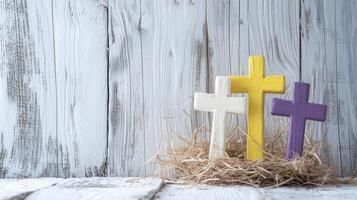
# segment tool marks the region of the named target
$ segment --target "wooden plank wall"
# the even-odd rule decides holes
[[[341,175],[346,175],[350,174],[357,169],[356,151],[357,145],[357,103],[356,99],[357,93],[356,85],[357,67],[357,48],[357,13],[353,10],[357,8],[357,2],[353,1],[316,0],[303,2],[301,9],[302,21],[301,49],[302,55],[301,64],[302,80],[312,83],[311,91],[311,99],[318,102],[325,102],[328,106],[328,112],[327,123],[321,124],[311,124],[312,132],[320,139],[324,142],[324,152],[330,163],[334,164],[337,168],[337,173]]]
[[[0,35],[1,84],[0,123],[0,177],[21,177],[54,176],[67,177],[74,176],[101,176],[106,174],[107,128],[107,18],[106,4],[98,1],[78,1],[72,0],[58,1],[36,0],[32,1],[18,0],[1,0],[0,5],[1,12]]]
[[[357,7],[357,3],[352,0],[335,1],[331,0],[171,0],[82,0],[49,1],[41,0],[0,0],[0,177],[25,177],[48,176],[70,177],[87,176],[133,176],[153,174],[159,167],[153,163],[146,163],[157,151],[164,148],[175,135],[190,137],[193,129],[203,126],[210,127],[210,114],[193,111],[192,98],[194,91],[213,92],[215,75],[246,74],[248,55],[261,54],[266,56],[267,74],[285,74],[287,92],[282,95],[266,95],[266,132],[273,132],[277,129],[288,125],[288,119],[269,115],[272,97],[291,98],[293,81],[303,80],[311,83],[311,101],[329,104],[327,123],[308,123],[308,131],[310,136],[323,141],[323,152],[330,163],[336,165],[338,175],[347,176],[357,169],[357,104],[354,100],[357,96],[356,84],[357,70],[357,17],[354,11]],[[246,129],[246,117],[230,116],[230,130],[237,126]]]

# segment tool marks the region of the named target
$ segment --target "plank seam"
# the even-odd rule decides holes
[[[141,72],[142,70],[141,79],[142,79],[141,83],[142,97],[141,95],[142,100],[143,118],[145,118],[145,107],[144,90],[144,73],[143,54],[143,48],[142,29],[141,25],[142,21],[142,0],[140,0],[139,10],[140,14],[139,25],[140,46],[140,50],[141,66]],[[144,162],[145,164],[147,160],[146,147],[146,138],[145,119],[144,119],[142,123],[143,123],[143,129],[144,147]],[[145,166],[144,169],[144,174],[147,175],[147,170]]]
[[[53,0],[51,2],[51,12],[52,30],[52,36],[53,50],[53,54],[54,72],[55,92],[55,96],[56,112],[56,135],[56,163],[57,161],[56,170],[56,177],[59,177],[59,157],[58,153],[59,147],[58,134],[59,130],[58,121],[58,112],[59,108],[58,103],[58,95],[57,76],[57,70],[56,51],[55,36],[54,17],[54,5]]]
[[[166,186],[166,184],[164,180],[162,180],[160,186],[155,189],[149,192],[146,196],[146,198],[152,200],[156,199],[160,199],[159,195],[157,198],[156,196],[158,193],[163,191]]]
[[[11,200],[23,200],[27,199],[27,197],[34,193],[35,193],[44,189],[47,189],[55,186],[59,183],[55,183],[51,185],[50,185],[47,187],[41,188],[36,190],[24,192],[14,196],[9,199]]]
[[[208,7],[207,4],[208,6],[207,0],[206,0],[205,17],[205,35],[206,51],[206,92],[210,91],[209,90],[209,68],[210,64],[209,57],[209,40],[208,36],[209,38],[208,31],[208,15],[207,11]]]
[[[251,53],[251,49],[250,40],[250,25],[249,21],[250,17],[249,18],[250,14],[250,7],[249,0],[247,0],[247,10],[248,8],[247,15],[247,27],[248,31],[247,29],[248,33],[247,35],[248,37],[248,57]]]
[[[335,83],[336,91],[336,104],[337,123],[338,139],[339,147],[339,151],[341,171],[341,176],[344,177],[343,168],[342,156],[341,149],[341,138],[340,123],[339,116],[338,116],[340,112],[339,99],[338,83],[338,79],[337,72],[338,74],[337,65],[337,54],[338,56],[337,41],[338,37],[337,32],[337,19],[336,10],[337,10],[336,6],[336,2],[335,0],[334,12],[335,28],[334,26],[335,37],[334,44],[336,52],[335,61],[335,73],[336,79]]]
[[[109,114],[110,94],[110,54],[110,45],[109,32],[110,32],[109,28],[110,24],[109,22],[110,8],[110,1],[107,0],[106,12],[107,12],[106,18],[107,22],[107,46],[107,89],[107,101],[106,110],[107,108],[106,115],[107,119],[106,123],[107,133],[106,149],[105,156],[106,156],[105,161],[105,165],[104,176],[108,176],[109,174],[109,136],[110,138],[109,131]]]
[[[231,48],[231,44],[230,46],[231,42],[231,0],[229,0],[228,3],[228,41],[229,41],[228,45],[229,49],[228,47],[229,64],[229,75],[233,74],[232,73],[232,61]],[[238,117],[236,117],[237,119],[238,121]],[[239,24],[239,21],[238,22]]]
[[[209,92],[210,78],[210,62],[209,45],[208,20],[208,5],[207,0],[205,2],[205,26],[204,35],[205,39],[206,57],[206,74],[205,80],[206,78],[205,85],[205,92]],[[212,120],[211,119],[211,115],[208,114],[208,127],[211,127]]]
[[[299,3],[299,80],[301,83],[302,79],[302,30],[303,32],[302,27],[302,2],[300,2],[304,0],[300,0]]]
[[[351,153],[351,134],[349,134],[348,141],[349,157],[349,163],[350,171],[352,172],[354,171],[353,167],[352,160],[353,159]],[[352,4],[352,0],[350,0],[350,13],[352,13],[353,13]],[[353,19],[352,14],[350,16],[351,23],[353,26]],[[349,69],[351,68],[351,64],[349,61]],[[352,130],[351,133],[353,134]]]

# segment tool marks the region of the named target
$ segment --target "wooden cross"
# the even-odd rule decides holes
[[[212,124],[210,145],[209,154],[209,159],[211,160],[225,157],[225,127],[227,119],[227,113],[244,113],[245,109],[245,101],[244,97],[229,97],[230,91],[230,81],[229,77],[216,77],[215,90],[215,94],[199,93],[195,93],[194,100],[194,109],[201,111],[213,112],[213,120]]]
[[[264,56],[249,56],[249,76],[231,76],[231,93],[248,93],[248,110],[247,149],[247,153],[246,160],[252,160],[261,159],[263,158],[264,138],[264,93],[283,93],[285,90],[285,81],[284,76],[265,76],[264,72],[265,65]]]
[[[277,115],[290,117],[291,121],[290,131],[289,132],[288,143],[285,158],[288,160],[292,159],[295,155],[301,156],[303,149],[305,126],[306,120],[325,121],[326,115],[327,105],[308,103],[309,95],[309,89],[310,85],[306,83],[296,82],[295,84],[293,101],[289,101],[281,99],[274,98],[272,104],[272,114]]]

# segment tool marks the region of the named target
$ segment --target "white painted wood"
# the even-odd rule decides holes
[[[311,83],[311,96],[312,101],[322,102],[328,105],[327,116],[326,122],[322,124],[309,124],[309,130],[314,133],[314,137],[324,142],[323,147],[323,152],[329,163],[335,165],[337,170],[335,174],[347,176],[357,169],[356,159],[357,139],[357,106],[356,102],[357,90],[355,89],[357,72],[356,67],[356,31],[357,25],[356,14],[353,10],[357,8],[356,2],[352,1],[335,1],[331,0],[323,1],[316,0],[302,2],[302,76],[303,80]]]
[[[341,150],[340,148],[341,144],[338,127],[338,115],[336,79],[335,71],[336,65],[336,48],[335,44],[336,40],[335,27],[336,27],[335,12],[335,1],[316,1],[304,2],[302,6],[302,77],[303,81],[312,83],[311,84],[310,100],[316,102],[322,102],[328,106],[326,123],[318,124],[307,123],[307,133],[311,132],[311,136],[316,139],[320,139],[324,142],[323,151],[327,157],[330,164],[333,163],[336,167],[336,173],[342,176],[342,169]]]
[[[244,23],[242,19],[244,19],[244,16],[249,10],[239,7],[244,6],[244,2],[240,0],[241,1],[229,1],[230,8],[229,11],[229,39],[230,37],[229,46],[231,75],[235,75],[239,74],[241,75],[248,74],[247,58],[249,58],[249,54],[248,52],[249,48],[249,44],[247,41],[248,27],[246,22]],[[243,130],[246,131],[247,123],[247,114],[245,115],[237,115],[238,121],[237,125]],[[247,94],[234,94],[237,96],[248,98]]]
[[[232,38],[239,37],[239,20],[235,22],[230,21],[232,8],[233,4],[239,5],[239,1],[221,0],[217,1],[213,0],[206,1],[207,23],[207,34],[208,42],[207,67],[209,72],[207,78],[209,90],[204,92],[214,92],[215,87],[214,85],[216,76],[227,76],[233,74],[238,74],[236,73],[241,67],[235,62],[239,55],[236,48],[239,48],[239,43],[233,43],[233,41],[238,42]],[[235,115],[227,114],[227,134],[231,133],[236,127],[238,123],[238,118],[240,121],[239,126],[243,128],[245,127],[245,123],[244,119],[244,115]],[[234,33],[230,31],[231,27],[235,26],[236,24],[237,26]],[[237,5],[235,12],[239,15],[239,9]],[[237,56],[233,54],[237,52]],[[210,115],[210,116],[212,120],[212,115]]]
[[[229,200],[258,200],[263,199],[262,195],[257,188],[249,187],[245,186],[235,187],[217,187],[202,185],[166,185],[163,190],[156,195],[157,199],[168,200],[184,200],[188,199],[207,200],[222,200],[220,199]]]
[[[141,35],[140,30],[142,25],[141,20],[140,1],[127,0],[127,1],[117,0],[119,1],[109,1],[109,26],[109,61],[110,65],[109,70],[109,91],[110,95],[109,100],[109,150],[108,154],[110,175],[123,176],[132,176],[145,175],[145,164],[146,160],[145,153],[145,142],[146,134],[144,130],[145,121],[144,123],[143,74],[143,68],[141,50]]]
[[[312,200],[320,199],[335,200],[352,200],[356,198],[357,192],[357,186],[339,185],[341,186],[326,186],[313,188],[297,187],[283,187],[275,189],[262,189],[263,196],[270,197],[270,199],[294,199],[299,200],[297,199]]]
[[[56,178],[38,178],[34,179],[0,179],[0,200],[15,199],[23,199],[28,195],[33,192],[44,188],[50,187],[63,180],[64,179]]]
[[[0,111],[0,177],[26,177],[49,176],[79,176],[104,175],[105,169],[107,136],[106,132],[107,82],[107,47],[106,8],[101,2],[53,1],[34,1],[0,1],[1,17],[0,29],[1,35],[0,55],[1,65],[0,92],[1,96]]]
[[[336,200],[354,200],[357,194],[357,185],[345,185],[314,187],[290,187],[268,188],[258,188],[246,186],[212,186],[196,184],[197,185],[183,185],[169,184],[165,185],[162,179],[151,177],[144,178],[140,177],[112,177],[108,178],[98,177],[91,178],[71,178],[67,179],[53,178],[21,179],[0,179],[0,199],[29,199],[33,200],[48,199],[74,200],[77,199],[150,199],[166,199],[174,200],[179,199],[203,199],[207,200],[216,199],[255,199],[265,199],[284,200],[289,199],[296,200],[300,199],[313,200],[317,199]]]
[[[18,1],[0,0],[0,178],[8,177],[51,176],[57,176],[56,113],[56,104],[55,79],[53,51],[51,1],[44,0],[22,1]]]
[[[299,0],[289,1],[251,1],[245,0],[235,1],[222,0],[218,1],[207,1],[207,19],[209,44],[208,55],[210,75],[210,87],[214,83],[212,78],[216,75],[241,74],[247,74],[248,70],[248,56],[257,54],[267,56],[267,73],[282,74],[286,76],[288,80],[288,89],[286,95],[277,95],[289,98],[291,95],[291,86],[293,82],[299,79]],[[288,119],[280,119],[270,116],[271,100],[274,96],[270,95],[266,97],[266,133],[273,133],[279,126],[283,127],[288,126]],[[234,128],[237,124],[244,130],[246,130],[246,116],[238,117],[238,123],[229,118],[229,125],[230,129]]]
[[[207,51],[205,38],[205,21],[206,17],[205,6],[205,1],[194,1],[190,0],[174,1],[163,1],[141,0],[141,11],[142,15],[140,28],[142,41],[143,77],[144,109],[145,145],[145,156],[146,160],[150,159],[158,152],[166,149],[167,145],[179,136],[187,138],[192,137],[193,129],[198,126],[207,125],[208,118],[204,115],[197,114],[193,108],[193,96],[195,91],[205,91],[207,82],[206,79],[208,72],[205,65],[206,59],[205,55]],[[155,163],[147,164],[147,174],[152,174],[159,166]]]
[[[231,19],[231,23],[235,22],[240,24],[240,55],[239,53],[241,67],[245,68],[243,71],[244,74],[248,74],[248,55],[263,55],[266,59],[266,74],[273,74],[284,75],[286,80],[286,92],[283,94],[270,94],[265,96],[265,131],[266,135],[270,134],[282,128],[287,128],[289,125],[289,118],[284,119],[270,115],[271,109],[271,100],[275,97],[291,99],[293,90],[294,82],[299,80],[300,67],[299,52],[299,0],[240,0],[240,20],[235,19]]]
[[[209,112],[213,112],[213,118],[211,130],[211,136],[209,154],[209,159],[217,159],[226,157],[225,148],[225,140],[227,120],[227,113],[238,113],[240,114],[245,113],[245,97],[229,97],[230,93],[230,81],[229,77],[217,76],[215,83],[215,94],[199,93],[195,93],[194,100],[194,109],[201,111]]]
[[[316,200],[320,199],[333,200],[354,200],[357,194],[357,186],[318,187],[320,188],[291,187],[269,188],[257,188],[245,186],[229,186],[225,187],[198,185],[167,185],[163,190],[156,195],[157,199],[168,200],[183,200],[188,199],[221,200],[219,199],[232,200],[240,199],[249,200],[286,200],[286,199],[293,200]]]
[[[351,200],[356,199],[357,193],[357,188],[356,186],[340,185],[339,186],[322,188],[318,188],[317,191],[324,199],[335,200]]]
[[[107,124],[107,55],[107,8],[103,1],[90,1],[62,0],[60,1],[53,1],[54,36],[55,68],[55,73],[56,77],[50,77],[56,81],[56,99],[57,106],[56,110],[58,119],[57,126],[52,128],[57,128],[58,154],[58,176],[65,177],[101,176],[106,175]]]
[[[39,200],[43,199],[60,200],[115,200],[119,199],[126,200],[152,199],[155,194],[160,190],[163,185],[163,181],[158,178],[134,178],[123,178],[119,177],[107,178],[101,178],[97,177],[95,178],[75,178],[67,179],[57,184],[56,186],[34,192],[27,197],[26,200]]]

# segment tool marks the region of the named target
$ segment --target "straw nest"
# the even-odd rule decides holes
[[[333,177],[334,168],[326,164],[319,154],[320,150],[320,146],[319,142],[315,142],[305,139],[304,150],[302,157],[288,161],[284,159],[287,137],[287,130],[277,132],[270,137],[266,139],[265,153],[264,159],[255,161],[249,161],[245,159],[245,138],[246,134],[234,134],[230,136],[226,145],[226,150],[227,158],[212,161],[208,161],[209,142],[205,141],[198,136],[201,133],[208,134],[206,130],[199,129],[195,130],[191,139],[178,138],[181,143],[180,148],[173,148],[172,144],[164,153],[158,154],[156,158],[163,172],[173,168],[175,172],[174,178],[167,176],[162,176],[170,181],[177,182],[202,183],[212,185],[249,185],[259,187],[290,185],[316,185],[346,183],[352,183],[353,179],[344,180]],[[237,126],[235,133],[242,132]]]

